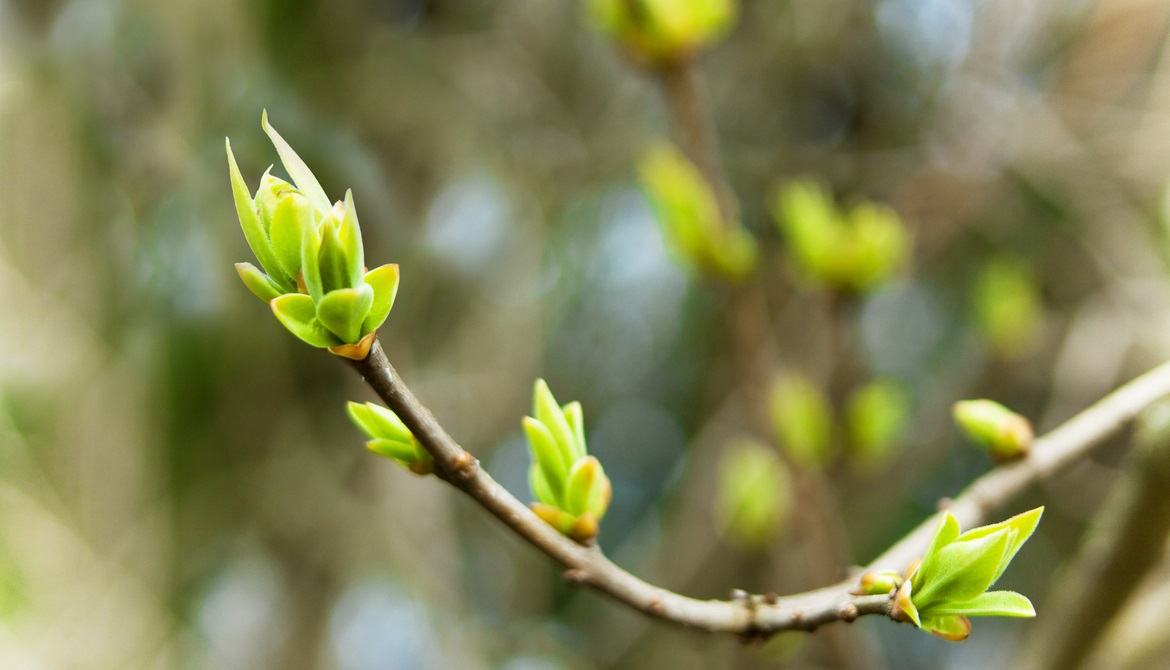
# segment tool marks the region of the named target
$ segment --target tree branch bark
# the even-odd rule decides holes
[[[557,533],[485,472],[473,456],[457,444],[412,393],[389,362],[379,342],[375,342],[366,360],[349,362],[390,409],[394,411],[435,459],[438,475],[468,495],[525,540],[566,568],[565,578],[572,583],[587,585],[634,609],[657,618],[693,628],[748,637],[766,636],[783,630],[812,630],[830,621],[851,621],[863,615],[892,613],[889,596],[857,596],[850,593],[857,583],[852,579],[809,592],[780,597],[743,594],[730,600],[698,600],[649,584],[612,563],[596,546],[583,546]],[[1037,441],[1032,455],[1024,462],[1002,466],[977,479],[949,506],[965,527],[978,525],[989,511],[1008,501],[1030,484],[1072,463],[1154,401],[1170,393],[1170,362],[1135,379]],[[901,569],[923,551],[936,522],[934,515],[873,562],[870,567]]]

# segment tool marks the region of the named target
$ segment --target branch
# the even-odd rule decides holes
[[[1170,394],[1170,363],[1164,363],[1129,382],[1035,441],[1030,455],[1023,460],[1001,466],[978,478],[946,505],[946,510],[955,515],[964,529],[984,524],[990,512],[1006,503],[1032,484],[1052,476],[1088,453],[1092,448],[1118,431],[1152,403]],[[923,522],[917,528],[869,564],[868,569],[901,569],[923,552],[942,515],[941,511]]]
[[[593,588],[634,609],[659,619],[711,632],[733,633],[746,637],[766,636],[784,630],[811,630],[835,620],[851,621],[864,614],[891,615],[892,603],[888,596],[857,596],[850,593],[856,583],[851,579],[817,590],[783,597],[740,594],[728,601],[693,599],[645,582],[611,562],[596,546],[583,546],[559,534],[487,474],[472,455],[457,444],[410,391],[389,362],[377,340],[365,360],[350,362],[389,408],[395,412],[435,460],[438,475],[467,494],[525,540],[566,568],[566,580]],[[965,527],[976,525],[990,509],[999,506],[1034,481],[1046,477],[1081,456],[1155,400],[1170,393],[1170,364],[1164,364],[1127,384],[1036,442],[1033,453],[1026,462],[1003,466],[974,481],[950,507]],[[935,523],[934,516],[876,560],[873,565],[901,569],[923,550]]]
[[[390,364],[377,341],[365,360],[350,362],[381,399],[393,410],[434,458],[439,475],[472,498],[528,542],[566,568],[565,578],[572,583],[587,585],[643,613],[675,623],[712,632],[734,633],[746,636],[764,635],[783,630],[812,630],[825,623],[838,620],[852,620],[863,614],[890,614],[890,599],[885,596],[852,596],[847,588],[822,589],[776,600],[765,596],[745,596],[726,601],[693,599],[647,583],[612,563],[596,546],[583,546],[556,532],[480,468],[478,462],[445,432],[429,411],[413,395]]]
[[[1156,407],[1163,412],[1143,415],[1126,467],[1093,521],[1078,555],[1050,591],[1053,614],[1035,628],[1025,662],[1019,666],[1038,670],[1061,670],[1081,667],[1097,641],[1150,570],[1157,565],[1170,524],[1170,430],[1165,407]]]

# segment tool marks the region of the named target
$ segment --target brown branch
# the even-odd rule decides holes
[[[724,225],[730,225],[737,216],[736,207],[720,162],[711,114],[702,91],[701,79],[692,54],[662,65],[654,71],[662,88],[675,141],[683,152],[696,166],[714,192]]]
[[[825,623],[838,620],[851,620],[863,614],[890,614],[890,599],[885,596],[854,596],[841,587],[817,590],[772,601],[764,596],[749,596],[726,601],[693,599],[647,583],[610,562],[596,546],[583,546],[561,535],[540,519],[485,472],[474,458],[454,441],[404,384],[386,357],[379,343],[375,342],[367,359],[350,362],[389,408],[397,414],[420,442],[432,455],[444,479],[471,497],[524,539],[566,568],[565,578],[573,583],[588,585],[643,613],[683,625],[713,632],[725,632],[747,636],[764,635],[781,630],[812,630]]]
[[[557,533],[481,469],[475,458],[457,444],[404,384],[387,359],[379,343],[375,342],[366,360],[350,362],[388,407],[395,412],[434,458],[441,477],[471,497],[521,537],[565,567],[567,581],[587,585],[638,611],[667,621],[712,632],[727,632],[747,637],[764,636],[783,630],[811,630],[831,621],[851,621],[861,615],[892,613],[888,596],[855,596],[850,593],[856,582],[849,580],[820,589],[785,597],[746,595],[726,601],[693,599],[647,583],[608,560],[596,546],[583,546]],[[1081,456],[1155,400],[1170,393],[1170,364],[1165,364],[1127,384],[1036,442],[1034,453],[1026,462],[1001,467],[974,481],[950,507],[967,527],[978,524],[987,512],[1010,499],[1030,483],[1047,476]],[[925,548],[926,539],[935,524],[933,517],[877,559],[872,565],[900,569]]]

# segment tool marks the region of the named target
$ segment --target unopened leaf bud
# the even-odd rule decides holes
[[[987,449],[997,461],[1007,461],[1025,457],[1030,450],[1034,435],[1031,423],[1023,416],[992,400],[982,399],[959,401],[954,405],[953,414],[957,424],[970,440]]]

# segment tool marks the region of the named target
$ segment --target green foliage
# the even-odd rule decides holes
[[[734,0],[589,0],[588,11],[590,20],[600,30],[616,40],[631,57],[644,64],[661,64],[684,58],[698,49],[717,41],[731,26],[738,15],[738,3]]]
[[[668,145],[662,145],[648,152],[641,161],[639,167],[643,188],[655,212],[668,246],[679,263],[689,269],[735,280],[742,280],[754,271],[758,258],[757,246],[754,238],[736,222],[722,220],[716,196],[697,168],[678,150]]]
[[[396,461],[417,474],[428,474],[434,471],[433,457],[418,442],[411,432],[394,412],[378,404],[347,402],[347,413],[356,426],[370,438],[366,446],[373,452]]]
[[[1030,450],[1034,435],[1031,423],[1024,417],[1014,412],[1001,404],[987,399],[959,401],[954,405],[953,412],[956,423],[969,440],[986,449],[999,462],[1025,457]]]
[[[897,214],[887,207],[873,203],[861,203],[847,212],[839,210],[822,188],[812,181],[796,181],[778,190],[772,205],[772,215],[788,243],[788,256],[800,275],[809,283],[851,292],[870,292],[893,278],[906,262],[911,248],[910,236]]]
[[[359,360],[367,355],[377,329],[387,318],[397,292],[399,275],[397,265],[384,265],[366,273],[362,239],[351,191],[347,191],[344,201],[332,204],[310,169],[268,121],[265,111],[261,125],[270,138],[294,184],[274,177],[266,170],[255,197],[249,195],[228,141],[227,146],[230,173],[237,212],[246,238],[264,271],[246,262],[235,265],[243,282],[253,293],[270,304],[277,319],[294,335],[314,347],[328,348],[336,354]]]
[[[607,510],[612,494],[612,486],[599,461],[587,453],[583,424],[583,412],[579,403],[572,402],[560,407],[543,379],[538,379],[534,386],[533,417],[524,417],[522,425],[529,442],[533,458],[530,470],[530,485],[536,501],[531,507],[538,516],[562,533],[580,542],[587,542],[597,535],[599,523]]]
[[[999,523],[976,528],[961,534],[957,519],[949,512],[944,515],[921,562],[910,573],[898,591],[896,601],[901,616],[926,631],[948,640],[959,641],[968,637],[971,627],[969,616],[1033,617],[1035,611],[1030,601],[1023,595],[1010,591],[989,591],[1036,528],[1043,511],[1042,506]]]
[[[973,286],[973,307],[975,319],[980,331],[986,339],[993,354],[1005,358],[1016,357],[1027,352],[1039,335],[1043,320],[1042,300],[1034,278],[1024,263],[1016,259],[1000,257],[994,259],[982,268]]]
[[[778,444],[793,464],[805,470],[821,469],[829,461],[833,422],[832,409],[828,398],[812,381],[802,375],[790,374],[778,378],[774,383],[770,394],[769,411]]]
[[[736,545],[751,550],[765,550],[782,530],[792,506],[792,487],[790,473],[773,448],[754,439],[745,438],[726,445],[720,459],[716,507],[717,519],[727,538]]]
[[[909,417],[910,399],[901,385],[889,380],[874,380],[854,390],[847,401],[845,416],[850,438],[851,458],[864,465],[878,465],[888,461],[904,430]]]

